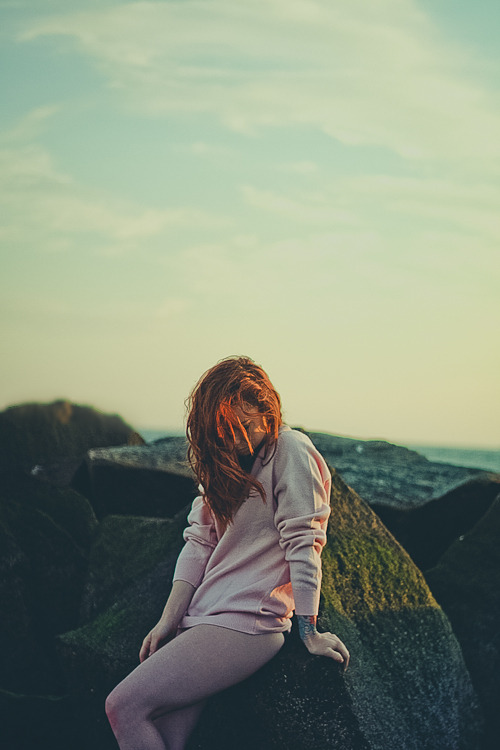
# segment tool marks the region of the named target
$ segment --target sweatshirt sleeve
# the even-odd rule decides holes
[[[326,531],[330,510],[331,477],[326,463],[308,437],[297,431],[289,431],[282,434],[278,440],[274,464],[274,494],[277,505],[275,524],[280,536],[280,543],[289,564],[296,615],[318,615],[321,581],[321,551],[326,542]]]
[[[185,544],[178,557],[172,581],[181,580],[186,581],[195,587],[199,585],[203,577],[207,563],[218,541],[213,517],[203,498],[203,494],[194,499],[188,518],[188,525],[183,534]]]

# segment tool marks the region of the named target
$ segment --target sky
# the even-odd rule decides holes
[[[192,0],[129,3],[116,0],[0,0],[0,409],[16,403],[64,398],[119,414],[136,428],[183,429],[186,397],[202,373],[226,355],[246,354],[263,366],[281,395],[287,423],[344,435],[397,442],[500,448],[499,246],[500,232],[500,3],[490,0]]]

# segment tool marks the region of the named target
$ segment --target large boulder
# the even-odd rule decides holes
[[[396,508],[406,508],[415,507],[434,498],[439,497],[468,479],[482,473],[481,469],[469,468],[438,462],[432,462],[416,451],[381,440],[363,440],[338,436],[327,433],[306,432],[329,464],[335,467],[346,483],[371,504],[375,503]]]
[[[67,739],[60,747],[68,747],[66,691],[65,680],[58,663],[55,650],[55,636],[77,625],[90,545],[97,523],[88,501],[71,490],[54,487],[21,473],[9,472],[0,475],[0,704],[2,710],[1,739],[9,749],[43,747],[42,735],[51,748],[57,748],[56,737]]]
[[[144,442],[140,436],[116,414],[104,414],[93,408],[79,405],[64,400],[60,400],[49,404],[29,403],[9,407],[0,413],[0,471],[18,468],[25,470],[34,469],[42,474],[46,472],[57,477],[62,473],[67,480],[88,450],[96,447]]]
[[[181,547],[181,532],[185,525],[187,512],[185,508],[182,513],[173,519],[152,518],[132,516],[114,515],[107,516],[101,523],[90,552],[89,565],[81,603],[79,624],[84,625],[90,622],[120,599],[124,592],[136,581],[140,581],[158,565],[172,557]]]
[[[485,743],[482,750],[497,750],[500,733],[500,546],[500,494],[489,509],[470,531],[456,540],[440,559],[436,566],[425,572],[426,579],[436,598],[448,616],[459,642],[474,685],[481,701],[486,721]]]
[[[101,518],[109,514],[167,517],[171,517],[193,499],[196,493],[196,485],[193,474],[185,460],[180,460],[169,455],[162,442],[149,445],[113,447],[93,449],[89,451],[72,479],[72,486],[89,499],[98,517]]]
[[[416,507],[432,499],[439,497],[471,478],[484,473],[482,469],[462,467],[440,462],[432,462],[416,451],[381,440],[365,440],[343,437],[328,433],[306,431],[302,428],[294,427],[308,435],[329,465],[334,466],[345,482],[370,504],[382,505],[398,509],[406,509]],[[170,460],[182,460],[186,453],[187,445],[184,437],[171,437],[154,443],[162,446],[165,455]]]
[[[0,476],[0,531],[4,540],[0,548],[2,619],[0,634],[0,685],[3,689],[42,692],[57,690],[59,683],[54,674],[52,641],[54,636],[76,626],[87,566],[90,544],[97,522],[87,500],[69,489],[54,488],[31,477],[9,473]]]
[[[307,748],[349,750],[391,750],[431,748],[435,750],[477,750],[481,724],[476,698],[459,646],[447,618],[434,599],[419,570],[369,507],[333,472],[332,513],[324,554],[320,628],[339,633],[352,653],[351,669],[344,676],[333,661],[311,656],[293,634],[277,657],[248,681],[212,699],[190,744],[199,750],[231,748],[274,750]],[[104,698],[111,688],[138,664],[137,652],[143,637],[159,617],[168,592],[185,516],[182,512],[171,523],[171,531],[177,542],[171,546],[171,555],[127,588],[108,609],[79,629],[59,636],[61,653],[74,694],[81,731],[87,731],[86,747],[101,749],[115,747],[104,714]]]
[[[471,478],[439,498],[430,501],[416,508],[402,509],[384,505],[372,504],[372,508],[407,551],[422,571],[435,565],[441,556],[451,544],[469,531],[484,515],[500,491],[500,474],[483,473]]]

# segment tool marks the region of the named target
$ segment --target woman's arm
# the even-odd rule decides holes
[[[275,479],[274,490],[277,503],[275,518],[276,526],[280,534],[280,542],[290,566],[291,581],[300,636],[309,652],[316,655],[325,655],[343,664],[345,671],[349,662],[349,652],[340,639],[332,633],[319,633],[316,628],[317,614],[319,606],[321,579],[321,551],[326,542],[326,531],[330,508],[329,499],[331,479],[328,467],[309,439],[293,431],[283,435],[274,463]]]
[[[188,525],[183,534],[186,543],[180,553],[175,567],[172,588],[160,620],[143,641],[139,656],[141,662],[160,648],[164,643],[173,638],[176,634],[178,626],[187,610],[195,591],[203,576],[207,562],[217,543],[217,537],[214,521],[210,512],[203,499],[203,494],[194,499],[188,518]]]
[[[160,648],[166,642],[175,636],[178,626],[184,615],[194,594],[195,588],[192,584],[182,580],[178,580],[173,583],[171,592],[168,598],[161,617],[157,624],[144,639],[139,656],[140,662],[142,662]]]

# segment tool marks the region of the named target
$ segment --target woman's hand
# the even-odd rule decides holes
[[[316,616],[303,616],[297,615],[300,636],[309,652],[315,655],[321,655],[329,657],[342,664],[344,672],[347,670],[350,658],[349,652],[341,640],[334,634],[327,632],[323,633],[319,633],[316,628]]]
[[[144,640],[139,654],[139,658],[141,663],[149,656],[159,649],[165,643],[176,635],[178,626],[182,619],[188,607],[195,590],[194,585],[182,580],[178,580],[173,583],[172,588],[161,617],[158,623],[148,634]]]
[[[177,631],[177,625],[162,618],[160,620],[144,639],[142,646],[140,650],[139,657],[141,663],[147,658],[158,650],[163,645],[174,637]]]

